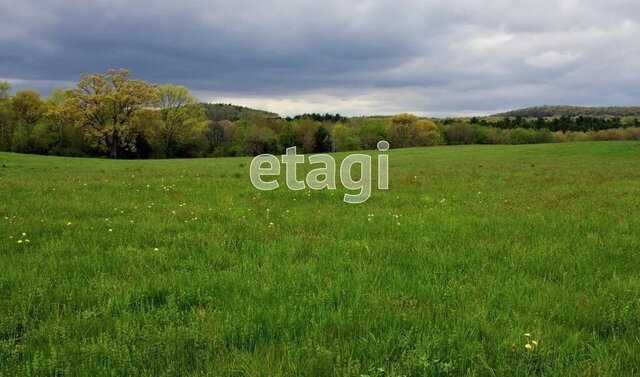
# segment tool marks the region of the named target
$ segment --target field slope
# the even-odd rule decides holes
[[[390,191],[375,191],[366,204],[343,204],[340,191],[255,191],[248,178],[249,158],[152,161],[117,161],[0,154],[0,375],[181,375],[185,374],[291,376],[330,375],[612,375],[640,375],[640,142],[603,142],[512,146],[470,146],[391,150]]]

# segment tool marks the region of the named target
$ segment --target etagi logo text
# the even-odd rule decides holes
[[[286,153],[281,156],[281,162],[276,156],[269,154],[262,154],[255,157],[252,161],[250,168],[250,178],[252,183],[257,189],[265,191],[277,189],[280,183],[275,179],[266,181],[262,178],[267,176],[280,177],[281,163],[285,165],[285,178],[286,186],[291,190],[303,190],[307,186],[314,190],[330,189],[336,190],[336,162],[332,156],[325,154],[318,154],[309,156],[308,161],[312,166],[320,165],[308,172],[304,180],[299,180],[297,176],[297,165],[305,163],[305,156],[296,154],[296,147],[286,148]],[[357,190],[358,193],[345,193],[343,199],[345,203],[356,204],[363,203],[369,199],[372,190],[371,167],[371,156],[363,154],[350,154],[342,160],[340,167],[340,181],[343,187],[348,190]],[[377,158],[378,166],[378,189],[387,190],[389,185],[388,174],[388,167],[389,159],[387,154],[379,154]],[[389,149],[389,142],[381,141],[376,145],[379,151],[384,152]],[[352,176],[352,169],[359,165],[360,179],[354,180]]]

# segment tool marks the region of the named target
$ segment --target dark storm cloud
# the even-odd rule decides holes
[[[0,1],[0,72],[0,78],[9,79],[16,88],[31,86],[46,92],[53,87],[70,85],[84,72],[101,72],[111,67],[127,67],[136,76],[152,81],[181,83],[190,87],[202,100],[233,101],[286,113],[305,111],[339,111],[349,114],[407,111],[437,115],[485,112],[544,103],[604,104],[637,104],[640,47],[634,42],[640,37],[639,12],[634,1],[504,1],[500,0],[456,2],[407,0],[390,2],[378,1],[235,1],[231,2],[194,0],[142,2],[112,1]]]

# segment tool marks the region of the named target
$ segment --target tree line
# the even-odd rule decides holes
[[[121,69],[82,76],[74,88],[54,91],[48,98],[42,98],[35,90],[25,89],[10,95],[10,84],[0,81],[0,150],[34,154],[123,158],[175,158],[237,156],[251,156],[263,153],[280,154],[288,147],[295,146],[303,153],[315,153],[375,149],[378,141],[387,139],[394,148],[456,144],[514,144],[594,140],[613,140],[640,139],[640,130],[637,119],[623,121],[617,118],[571,117],[527,119],[519,118],[424,119],[407,113],[389,117],[344,117],[338,114],[306,114],[284,119],[275,114],[231,105],[198,103],[185,86],[167,84],[160,85],[133,78],[127,70]]]
[[[603,116],[626,117],[635,117],[640,116],[640,106],[618,107],[594,107],[572,106],[550,106],[539,106],[519,109],[493,115],[496,117],[513,117],[534,118],[557,117],[566,116],[570,117],[585,116],[598,117]]]
[[[524,118],[519,116],[513,117],[502,117],[497,120],[493,119],[481,119],[474,117],[470,119],[470,123],[485,126],[491,126],[503,129],[513,129],[517,128],[534,129],[547,129],[553,132],[558,131],[595,131],[616,128],[624,128],[629,126],[636,127],[640,127],[640,121],[635,117],[628,117],[624,122],[622,118],[614,116],[591,116],[579,115],[574,117],[563,115],[562,116],[545,118],[541,117],[533,118]]]

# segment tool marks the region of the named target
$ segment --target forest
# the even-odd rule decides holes
[[[276,114],[229,104],[200,104],[185,86],[170,84],[154,84],[135,78],[125,69],[112,69],[107,72],[82,75],[75,88],[54,90],[46,99],[32,89],[22,89],[11,95],[11,85],[5,81],[0,82],[0,150],[31,154],[135,159],[240,156],[251,156],[263,153],[279,153],[294,145],[303,153],[310,153],[374,149],[379,140],[388,140],[393,148],[444,145],[475,144],[528,144],[557,142],[640,139],[640,120],[634,114],[614,108],[621,116],[592,112],[548,116],[551,112],[538,112],[538,117],[511,115],[484,117],[432,119],[406,114],[387,116],[345,117],[338,114],[305,114],[284,118]]]

